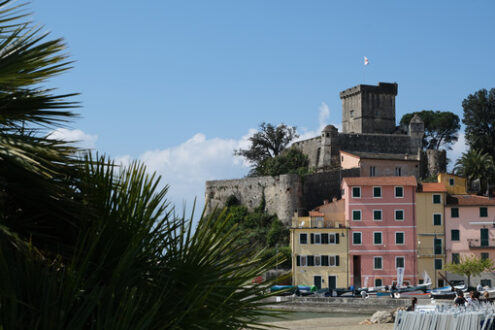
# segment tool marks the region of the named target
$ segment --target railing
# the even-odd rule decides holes
[[[417,256],[420,257],[421,257],[441,258],[445,256],[444,251],[442,248],[440,251],[435,251],[437,252],[442,252],[440,253],[435,253],[434,249],[432,248],[420,248],[418,249],[417,250]]]
[[[479,249],[488,248],[495,248],[495,239],[468,239],[468,243],[470,248],[481,248]]]

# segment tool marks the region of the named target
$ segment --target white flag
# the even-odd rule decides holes
[[[364,60],[364,64],[365,66],[369,64],[369,61],[367,57],[365,55]]]

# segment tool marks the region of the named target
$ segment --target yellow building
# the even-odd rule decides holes
[[[343,201],[337,201],[333,203],[326,203],[313,211],[311,211],[307,217],[294,217],[291,229],[292,269],[292,277],[293,285],[314,285],[319,288],[343,288],[349,286],[347,254],[348,247],[347,240],[347,228],[343,226],[344,212]],[[332,212],[333,218],[327,215]]]
[[[416,224],[417,246],[417,269],[419,278],[423,278],[423,273],[426,271],[431,278],[433,287],[440,287],[445,284],[438,274],[445,265],[445,245],[444,226],[445,220],[444,211],[447,195],[447,188],[441,183],[424,183],[418,186],[418,190],[416,196]]]
[[[467,182],[466,178],[461,177],[453,174],[444,173],[440,173],[439,175],[438,173],[437,179],[438,183],[442,183],[447,189],[447,193],[450,194],[456,195],[457,194],[467,194]]]

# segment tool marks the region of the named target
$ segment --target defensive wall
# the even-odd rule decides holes
[[[301,177],[295,174],[287,174],[278,176],[248,177],[241,179],[207,181],[205,198],[206,204],[206,212],[210,213],[216,208],[222,208],[230,196],[235,196],[241,204],[245,206],[251,211],[260,205],[264,193],[267,213],[276,214],[280,220],[289,226],[295,211],[308,211],[317,206],[322,205],[324,200],[330,200],[341,197],[340,187],[341,179],[347,176],[359,176],[359,168],[355,169],[337,170],[306,175]]]

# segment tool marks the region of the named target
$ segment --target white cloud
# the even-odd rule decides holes
[[[49,136],[50,138],[55,139],[61,140],[69,142],[73,142],[78,147],[87,149],[91,149],[95,148],[96,142],[99,136],[95,135],[91,135],[86,133],[81,130],[77,129],[72,130],[64,128],[58,128],[52,132]]]
[[[208,139],[203,133],[197,133],[182,144],[168,148],[144,151],[137,159],[143,161],[151,172],[156,172],[162,176],[162,181],[170,186],[168,198],[181,212],[183,204],[190,212],[194,198],[197,198],[198,211],[201,211],[204,204],[205,181],[236,178],[241,178],[247,174],[249,165],[244,159],[233,155],[234,149],[245,148],[249,145],[248,138],[255,132],[254,128],[239,140],[215,138]],[[132,158],[128,155],[117,157],[116,162],[122,164],[129,164]]]
[[[448,167],[448,169],[450,172],[453,168],[457,159],[461,157],[462,153],[466,152],[468,148],[465,139],[465,133],[461,132],[458,137],[458,141],[454,144],[452,146],[452,150],[447,151],[447,155],[450,160]]]
[[[324,102],[323,101],[319,108],[319,126],[320,132],[327,124],[328,120],[330,117],[330,110],[328,106],[328,105]]]

